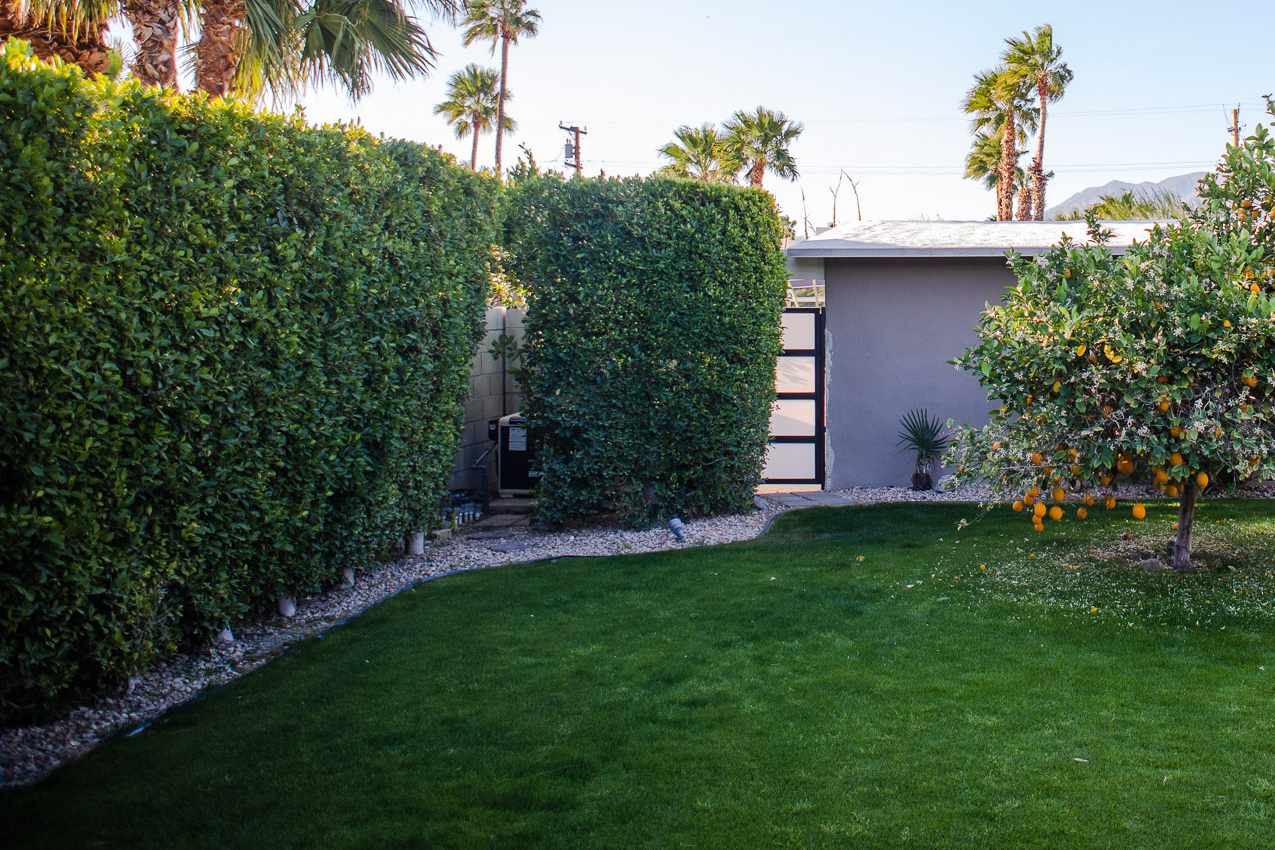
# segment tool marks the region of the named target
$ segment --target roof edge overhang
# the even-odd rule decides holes
[[[1025,256],[1038,256],[1051,250],[1054,246],[1042,247],[1038,246],[1017,248],[959,248],[913,249],[888,248],[876,249],[821,247],[802,248],[794,246],[785,250],[786,256],[796,258],[839,259],[905,259],[928,258],[1005,258],[1010,251]],[[1109,246],[1113,254],[1124,254],[1129,246]]]

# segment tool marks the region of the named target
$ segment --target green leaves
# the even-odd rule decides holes
[[[1097,222],[1090,219],[1090,244],[1078,247],[1066,240],[1039,258],[1009,258],[1018,283],[1006,293],[1003,305],[985,311],[978,328],[979,342],[955,362],[979,377],[991,397],[1005,405],[986,427],[964,431],[951,459],[967,477],[993,481],[1004,495],[1059,487],[1072,492],[1110,486],[1116,473],[1157,483],[1170,495],[1201,470],[1214,482],[1226,484],[1275,475],[1275,400],[1270,379],[1275,368],[1275,154],[1264,128],[1238,148],[1230,148],[1218,173],[1201,180],[1202,207],[1180,223],[1156,228],[1146,240],[1115,258]]]
[[[31,61],[11,42],[0,65],[0,666],[0,715],[26,714],[75,692],[126,677],[164,652],[219,629],[284,590],[300,592],[337,581],[344,566],[365,567],[406,531],[427,527],[436,514],[457,435],[456,421],[480,327],[490,246],[495,240],[495,185],[420,145],[379,141],[357,129],[309,129],[293,119],[254,114],[240,106],[157,94],[131,84],[96,82]]]
[[[522,181],[508,193],[506,217],[508,265],[530,289],[525,356],[530,383],[529,416],[542,433],[539,521],[552,525],[608,514],[641,527],[674,514],[692,516],[747,509],[760,475],[766,447],[786,278],[780,243],[782,228],[770,196],[756,190],[669,179],[563,181],[548,177]]]

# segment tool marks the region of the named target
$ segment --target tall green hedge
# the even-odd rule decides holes
[[[563,181],[551,177],[531,179],[512,189],[507,198],[508,245],[514,269],[529,287],[527,330],[530,418],[543,432],[539,517],[551,525],[612,513],[628,524],[643,525],[671,515],[694,516],[748,509],[764,460],[786,277],[781,248],[782,226],[771,196],[759,190],[666,179]]]
[[[457,418],[481,321],[496,186],[418,144],[380,141],[355,128],[322,128],[197,97],[164,96],[131,84],[84,81],[76,70],[39,64],[17,41],[8,43],[0,71],[0,713],[12,717],[90,686],[119,680],[190,638],[205,635],[281,594],[330,584],[344,567],[362,567],[407,531],[426,527],[438,508],[457,435]]]

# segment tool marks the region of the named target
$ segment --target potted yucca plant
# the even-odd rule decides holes
[[[912,482],[912,490],[924,491],[932,489],[934,483],[931,474],[934,463],[940,460],[948,445],[950,437],[944,433],[945,426],[939,419],[930,417],[926,409],[920,408],[907,412],[901,420],[898,445],[901,449],[913,452],[916,459]]]

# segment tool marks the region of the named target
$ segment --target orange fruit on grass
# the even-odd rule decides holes
[[[1049,509],[1049,515],[1050,519],[1056,522],[1061,521],[1064,515],[1063,509],[1059,505],[1055,505]]]
[[[1081,507],[1076,510],[1076,515],[1079,520],[1083,520],[1087,519],[1088,515],[1088,511],[1086,507]]]
[[[1117,499],[1113,496],[1108,496],[1105,501],[1105,505],[1106,509],[1111,510],[1115,509],[1117,506]]]
[[[1146,507],[1141,503],[1137,503],[1132,508],[1132,514],[1133,518],[1140,521],[1145,519],[1147,515]]]
[[[1012,505],[1013,512],[1020,513],[1024,510],[1024,502],[1021,500],[1016,500]]]

